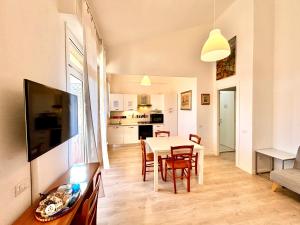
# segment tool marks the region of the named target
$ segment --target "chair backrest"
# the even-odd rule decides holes
[[[193,143],[200,144],[201,142],[201,137],[197,135],[193,134],[190,134],[189,136],[189,140],[195,142]]]
[[[170,131],[156,131],[155,133],[155,137],[169,137],[170,135]]]
[[[189,158],[187,159],[191,160],[193,153],[194,146],[192,145],[185,145],[181,146],[171,146],[171,158],[174,160],[182,159],[185,158]]]
[[[145,160],[146,158],[146,145],[144,139],[143,141],[141,137],[140,141],[142,153],[142,160]]]
[[[82,209],[82,215],[81,213],[82,223],[80,224],[85,225],[89,225],[93,224],[94,221],[96,221],[97,213],[97,206],[98,196],[100,184],[101,179],[100,178],[101,175],[99,173],[97,176],[96,183],[95,187],[90,197],[84,201]]]
[[[296,159],[294,163],[294,168],[296,169],[300,169],[300,146],[299,146],[297,154]]]

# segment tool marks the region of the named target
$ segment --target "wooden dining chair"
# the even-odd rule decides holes
[[[198,152],[194,153],[193,152],[192,159],[192,167],[196,168],[195,169],[195,173],[197,176],[198,172]],[[201,137],[197,135],[194,134],[190,134],[189,136],[189,140],[197,144],[200,144],[201,142]]]
[[[149,168],[154,168],[154,156],[153,152],[149,153],[146,152],[146,148],[145,141],[141,139],[140,138],[141,142],[142,158],[142,169],[143,181],[146,181],[146,173],[148,172],[152,172],[155,170],[146,170]],[[161,156],[158,156],[158,162],[159,166],[158,168],[161,173],[162,180],[164,180],[163,169],[162,159]]]
[[[170,131],[156,131],[155,133],[155,137],[170,137]]]
[[[89,198],[85,200],[82,207],[82,211],[80,221],[81,222],[77,224],[84,225],[96,225],[97,212],[97,208],[98,196],[101,179],[101,173],[97,174],[96,183],[93,191]]]
[[[180,178],[181,179],[186,178],[187,180],[187,191],[190,192],[190,187],[191,167],[191,163],[193,152],[194,145],[186,145],[184,146],[179,146],[171,147],[171,157],[167,158],[165,162],[165,182],[167,179],[167,175],[169,171],[171,171],[170,175],[172,176],[174,185],[174,191],[175,195],[177,193],[176,184],[176,178]],[[181,176],[177,176],[176,172],[177,170],[181,170]]]

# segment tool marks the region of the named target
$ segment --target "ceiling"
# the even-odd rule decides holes
[[[90,0],[93,6],[95,15],[95,19],[105,43],[107,46],[118,45],[122,44],[150,38],[161,35],[196,26],[212,26],[213,22],[213,0]],[[220,15],[226,8],[232,4],[235,0],[216,0],[216,16]]]

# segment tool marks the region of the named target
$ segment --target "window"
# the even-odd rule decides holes
[[[66,68],[67,72],[67,91],[77,96],[78,100],[78,135],[69,140],[69,166],[78,163],[82,163],[85,161],[84,144],[84,97],[83,74],[83,65],[84,57],[81,45],[67,28],[66,35],[66,60],[67,64]]]

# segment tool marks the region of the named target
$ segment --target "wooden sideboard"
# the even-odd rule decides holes
[[[46,192],[58,186],[69,183],[79,183],[80,185],[81,193],[77,203],[71,211],[65,215],[53,221],[47,222],[40,222],[35,218],[34,214],[37,207],[40,201],[37,201],[22,214],[12,225],[45,225],[45,224],[50,225],[68,225],[72,224],[74,218],[76,218],[81,212],[81,207],[84,201],[84,200],[88,198],[93,189],[93,181],[96,174],[99,168],[99,163],[90,163],[88,164],[82,164],[74,166],[65,173],[50,186]]]

